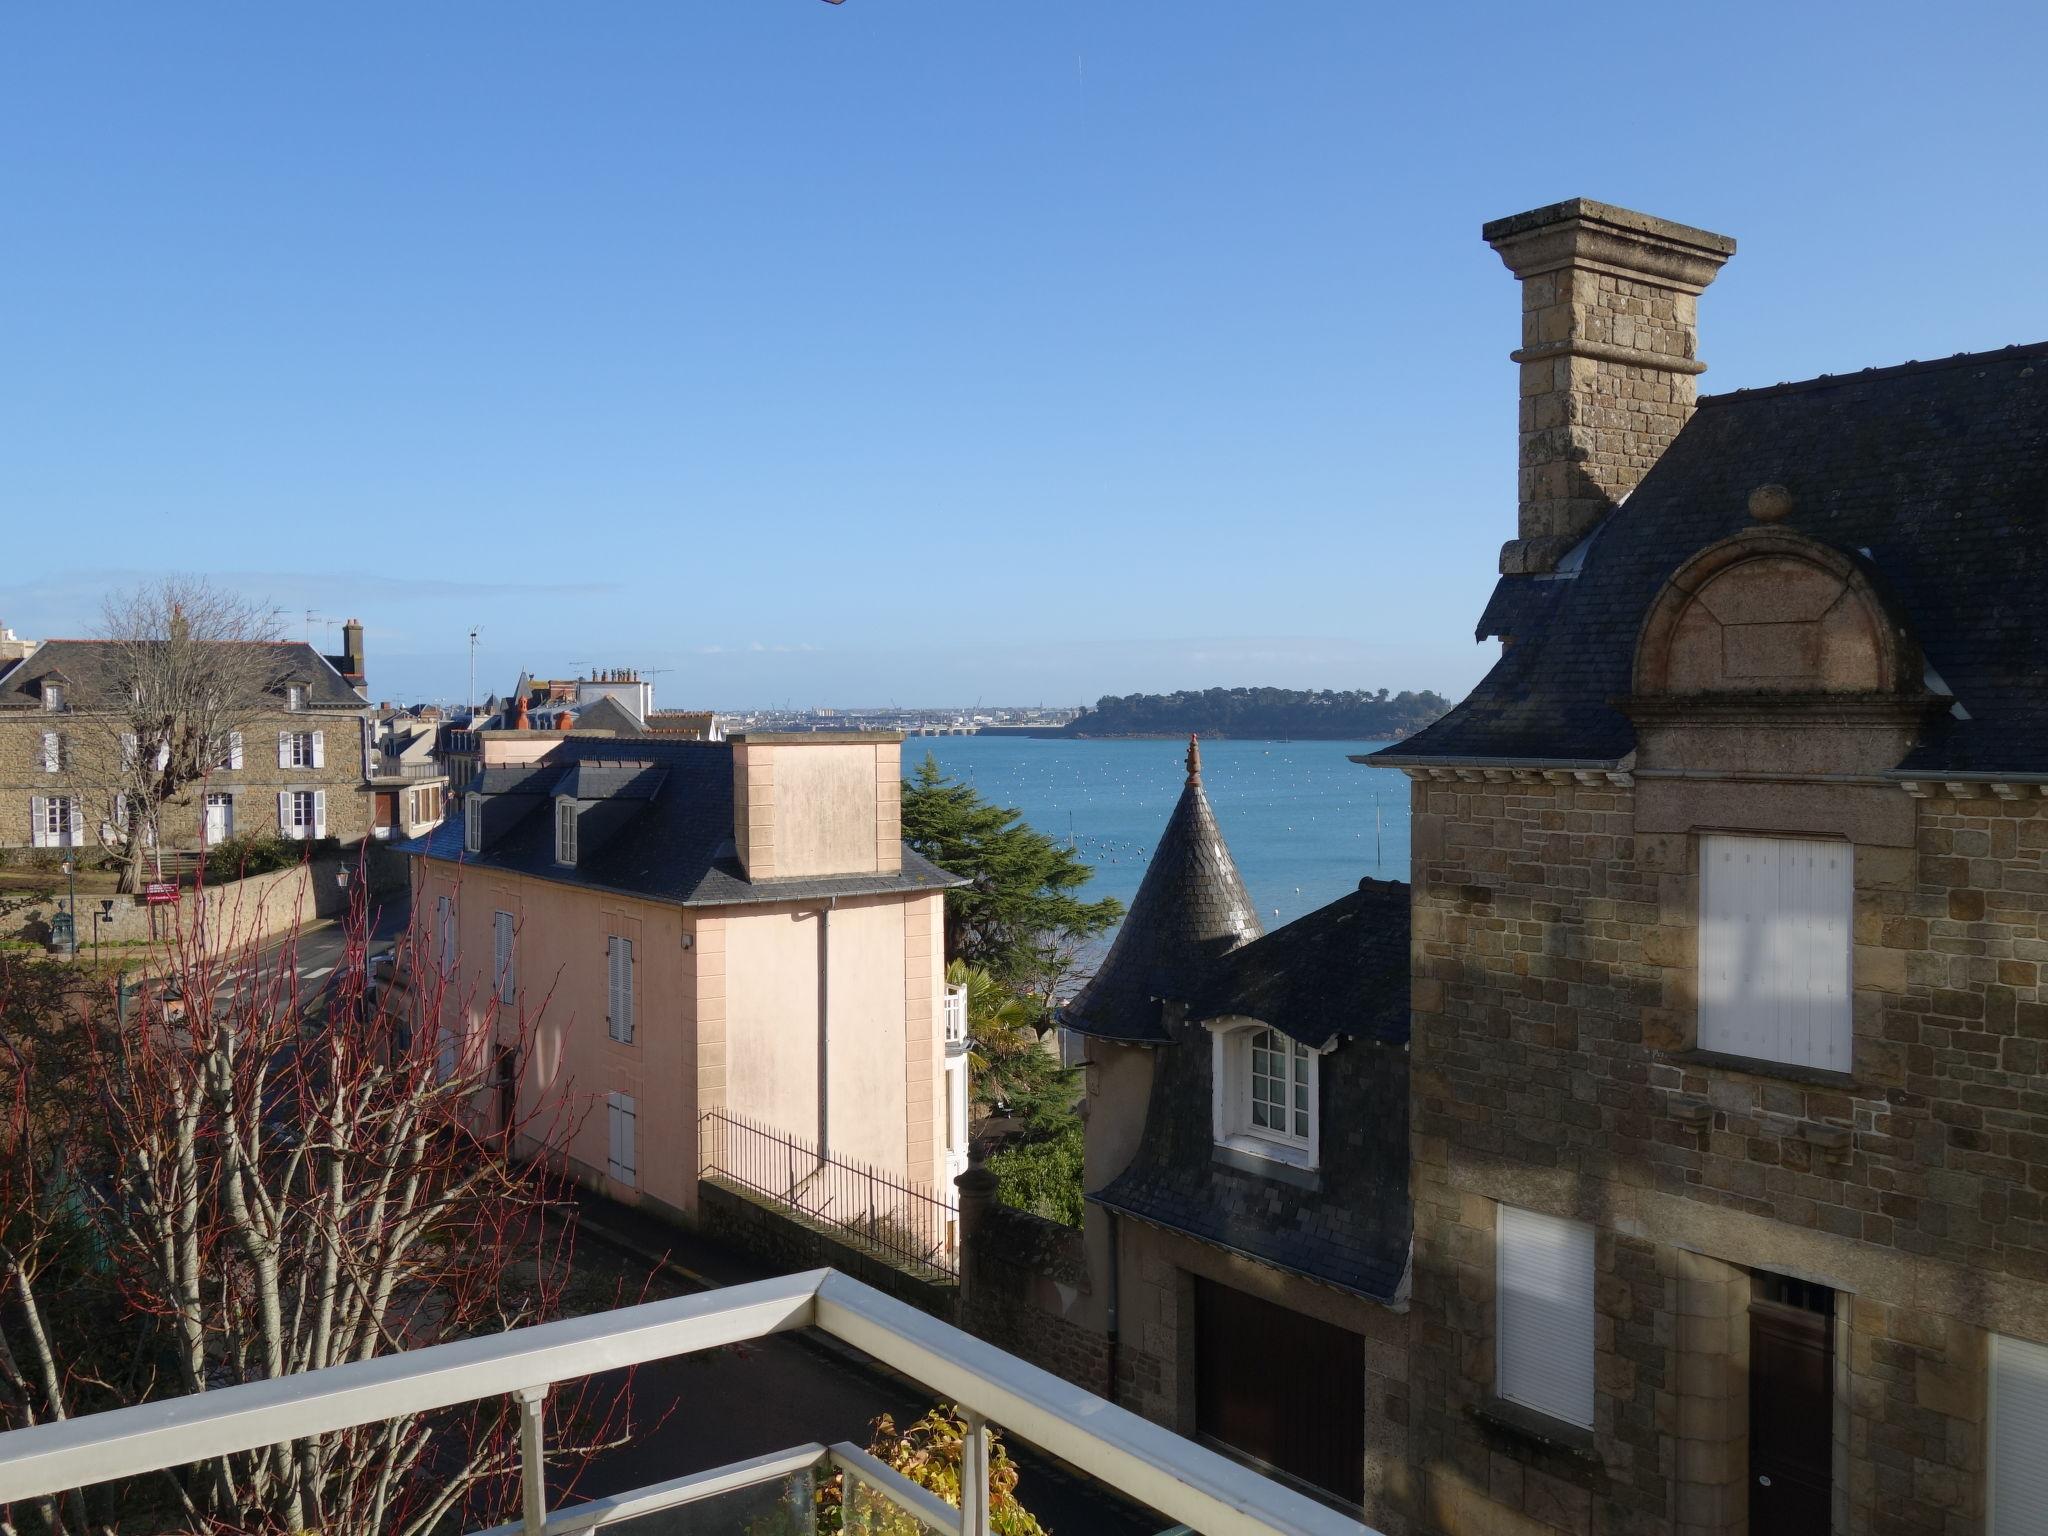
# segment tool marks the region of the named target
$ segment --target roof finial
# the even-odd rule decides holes
[[[1188,778],[1190,782],[1199,782],[1201,775],[1201,762],[1198,733],[1191,733],[1186,758]]]

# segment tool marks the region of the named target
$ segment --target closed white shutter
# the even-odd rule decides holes
[[[1703,1049],[1769,1061],[1844,1072],[1852,1066],[1851,962],[1853,901],[1851,845],[1828,840],[1707,835],[1702,838],[1699,956],[1699,1045]]]
[[[288,838],[296,838],[302,835],[293,825],[290,792],[282,791],[277,794],[278,822],[281,836]]]
[[[1500,1205],[1497,1209],[1497,1392],[1500,1397],[1577,1426],[1591,1429],[1594,1420],[1595,1368],[1594,1235],[1590,1226]]]
[[[85,828],[82,798],[74,795],[64,798],[68,814],[68,841],[70,846],[76,847],[83,845]]]
[[[279,731],[278,766],[282,768],[290,768],[292,764],[292,733],[288,731]]]
[[[61,750],[59,734],[54,731],[43,731],[42,736],[42,766],[44,771],[53,773],[59,771]]]
[[[231,770],[240,771],[243,767],[243,737],[241,732],[235,731],[229,734],[229,760],[228,765]]]
[[[513,970],[514,960],[514,919],[511,913],[499,911],[494,914],[494,978],[499,1001],[507,1003],[512,1002],[516,984]]]
[[[317,769],[325,767],[324,731],[317,730],[312,733],[312,766]]]
[[[636,1107],[632,1096],[615,1092],[608,1095],[609,1171],[611,1176],[630,1187],[637,1186]]]
[[[48,823],[48,811],[46,798],[41,796],[31,796],[31,845],[35,847],[50,846],[47,833]]]
[[[326,807],[327,795],[325,790],[314,790],[313,795],[313,826],[310,834],[316,838],[324,838],[326,834]]]
[[[623,1043],[632,1043],[634,1037],[633,996],[633,945],[629,939],[611,935],[607,944],[608,968],[608,1021],[610,1038]]]
[[[133,769],[138,759],[139,748],[137,733],[125,732],[121,736],[121,760],[123,769]]]
[[[159,741],[155,759],[155,769],[160,773],[167,769],[170,759],[170,743],[167,736]]]
[[[1989,1536],[2048,1536],[2048,1347],[1994,1334],[1991,1343],[1989,1454]]]

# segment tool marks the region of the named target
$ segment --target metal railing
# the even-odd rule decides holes
[[[385,757],[380,760],[377,777],[398,778],[409,780],[426,780],[446,777],[446,770],[434,762],[405,761],[395,757]]]
[[[860,1246],[930,1277],[949,1280],[958,1278],[957,1204],[927,1187],[864,1163],[820,1154],[814,1145],[775,1128],[724,1110],[709,1110],[700,1117],[702,1175],[718,1178],[843,1234]]]
[[[1206,1536],[1374,1536],[1366,1526],[833,1270],[817,1270],[0,1433],[0,1506],[492,1397],[511,1396],[521,1404],[523,1520],[490,1536],[565,1536],[781,1480],[821,1463],[838,1468],[905,1513],[950,1536],[989,1536],[988,1424],[1055,1456],[1090,1478]],[[807,1445],[586,1504],[547,1508],[543,1404],[554,1386],[605,1372],[809,1326],[832,1335],[957,1406],[968,1426],[962,1461],[962,1508],[944,1503],[850,1445]]]

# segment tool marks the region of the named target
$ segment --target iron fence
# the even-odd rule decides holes
[[[725,1110],[709,1110],[700,1117],[703,1173],[722,1179],[853,1239],[858,1245],[917,1270],[948,1279],[958,1278],[956,1206],[940,1193],[870,1165],[821,1154],[815,1146],[779,1130]]]

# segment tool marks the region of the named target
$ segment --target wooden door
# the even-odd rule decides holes
[[[1365,1376],[1362,1336],[1211,1281],[1196,1279],[1197,1425],[1199,1432],[1355,1505],[1364,1502]]]
[[[375,825],[381,829],[400,830],[402,825],[399,818],[398,807],[398,797],[395,791],[377,791],[375,797]]]
[[[1750,1536],[1813,1536],[1831,1529],[1834,1389],[1831,1291],[1790,1281],[1794,1301],[1755,1299],[1750,1311]]]

